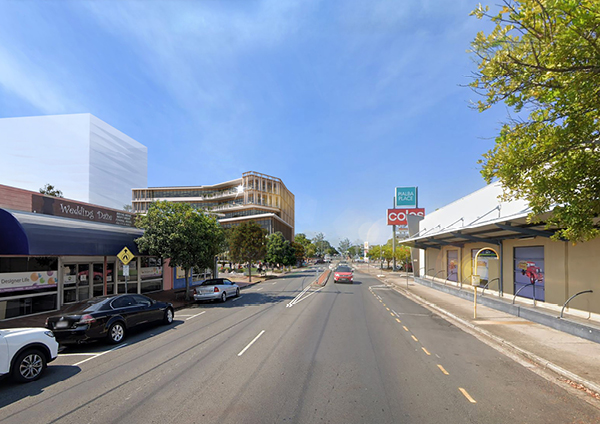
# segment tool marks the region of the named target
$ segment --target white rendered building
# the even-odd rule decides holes
[[[8,118],[0,119],[0,184],[36,191],[48,184],[63,192],[64,197],[88,203],[119,209],[131,203],[131,188],[147,186],[147,147],[89,113],[77,114]]]

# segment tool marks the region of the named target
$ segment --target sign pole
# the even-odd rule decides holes
[[[396,225],[392,225],[392,243],[393,251],[392,249],[393,263],[393,267],[392,272],[395,272],[396,268],[396,258],[395,254],[396,240]],[[395,207],[396,203],[396,199],[394,196],[393,203],[393,207]]]

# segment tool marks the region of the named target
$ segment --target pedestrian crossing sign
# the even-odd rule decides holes
[[[124,265],[126,265],[135,257],[131,251],[126,247],[124,247],[117,255],[117,256],[121,261]]]

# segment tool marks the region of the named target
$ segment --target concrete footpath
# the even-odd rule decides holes
[[[600,356],[600,344],[539,324],[478,304],[477,309],[477,319],[474,319],[474,302],[416,283],[409,275],[407,286],[406,274],[399,274],[361,266],[358,270],[372,275],[402,294],[420,303],[491,345],[516,358],[535,365],[545,371],[551,370],[560,379],[600,400],[600,367],[598,363]]]

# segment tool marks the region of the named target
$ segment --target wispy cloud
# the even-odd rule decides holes
[[[41,112],[46,114],[59,113],[80,109],[79,104],[67,95],[64,87],[47,77],[47,70],[37,61],[23,53],[8,49],[0,44],[0,86],[8,92],[26,101]]]

